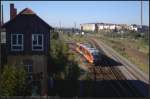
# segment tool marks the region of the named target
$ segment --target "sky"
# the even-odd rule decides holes
[[[17,7],[17,14],[25,8],[29,8],[31,9],[40,17],[50,25],[54,27],[59,27],[61,23],[61,27],[75,27],[75,23],[77,28],[79,28],[81,23],[88,23],[101,22],[108,23],[125,24],[129,24],[127,25],[134,24],[140,24],[141,20],[140,22],[141,16],[140,18],[141,1],[2,1],[4,12],[4,22],[5,22],[9,21],[10,17],[10,3],[14,3],[15,7],[16,9]],[[149,25],[149,1],[143,1],[143,24],[145,25]]]

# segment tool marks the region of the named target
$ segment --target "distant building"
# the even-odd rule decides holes
[[[149,26],[143,25],[142,24],[142,28],[141,32],[149,32]]]
[[[95,23],[89,23],[85,24],[81,24],[81,30],[84,31],[93,31],[94,33],[95,29]]]
[[[131,30],[137,32],[148,32],[149,31],[149,27],[145,25],[140,26],[142,25],[140,25],[132,24],[129,26],[129,30]]]
[[[129,30],[136,31],[136,32],[140,30],[141,28],[141,26],[140,25],[132,24],[129,26]]]
[[[116,26],[116,24],[112,24],[104,23],[97,23],[99,32],[101,30],[107,29],[114,30]]]
[[[97,31],[107,30],[112,31],[116,29],[119,30],[124,29],[128,29],[128,26],[124,24],[118,24],[104,23],[86,23],[88,24],[84,23],[86,24],[81,24],[81,30],[86,31],[95,31],[99,32]]]
[[[50,35],[52,29],[54,29],[45,22],[30,9],[28,8],[27,8],[23,10],[17,15],[16,14],[15,16],[16,12],[10,11],[10,21],[9,21],[2,26],[2,29],[5,29],[6,35],[6,42],[7,60],[7,64],[18,66],[23,66],[28,73],[29,81],[30,79],[33,83],[33,85],[39,85],[39,88],[41,88],[41,90],[40,94],[45,95],[43,94],[47,93],[47,68],[48,54],[50,47]],[[33,75],[39,75],[38,77],[42,76],[41,77],[43,78],[38,79]],[[10,9],[13,9],[13,5],[10,5]]]

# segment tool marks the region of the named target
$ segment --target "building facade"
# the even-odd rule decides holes
[[[88,23],[86,24],[81,24],[81,30],[86,31],[93,31],[94,32],[96,28],[95,24],[93,23]]]
[[[120,30],[125,30],[126,29],[127,31],[128,27],[128,26],[124,24],[119,24],[105,23],[86,23],[88,24],[84,23],[86,24],[81,24],[81,30],[86,31],[97,31],[97,32],[105,30],[106,31]]]
[[[141,28],[140,25],[132,24],[129,26],[129,30],[136,31],[136,32]]]
[[[45,22],[30,9],[28,8],[26,8],[23,10],[17,15],[12,14],[11,20],[6,23],[1,27],[4,29],[5,29],[6,35],[6,40],[7,60],[7,64],[9,65],[18,66],[22,66],[28,73],[28,79],[35,83],[38,83],[39,87],[41,90],[40,94],[43,95],[47,93],[47,68],[48,54],[50,47],[50,36],[51,30],[53,30],[54,29]],[[42,78],[36,78],[35,75],[38,75]]]
[[[130,30],[137,32],[148,32],[149,30],[149,26],[144,25],[140,26],[142,25],[131,24],[129,27],[129,31]]]
[[[97,23],[99,32],[101,30],[107,29],[106,30],[108,29],[109,30],[114,30],[116,26],[115,24],[102,23]]]

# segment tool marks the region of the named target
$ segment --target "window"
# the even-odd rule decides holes
[[[6,43],[6,32],[1,32],[1,43]]]
[[[42,51],[43,49],[43,34],[32,34],[32,50],[38,51]]]
[[[28,79],[32,79],[33,69],[33,61],[31,60],[24,60],[23,63],[24,63],[24,67],[26,71],[28,74]]]
[[[25,69],[28,73],[32,73],[33,72],[33,68],[32,64],[25,64],[24,67],[25,65]]]
[[[23,49],[23,34],[11,34],[11,50],[14,51],[22,51]]]

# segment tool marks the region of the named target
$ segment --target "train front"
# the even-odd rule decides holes
[[[92,53],[93,59],[93,64],[96,65],[100,65],[102,58],[101,60],[101,55],[99,51],[98,50],[94,50]]]

